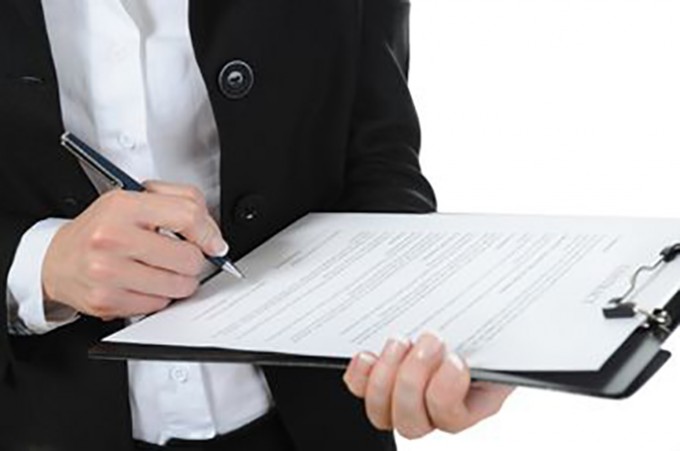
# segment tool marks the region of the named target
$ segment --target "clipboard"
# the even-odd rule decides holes
[[[641,315],[645,319],[609,357],[598,371],[502,371],[471,368],[471,376],[473,380],[552,390],[611,399],[622,399],[634,395],[672,356],[669,351],[662,349],[663,343],[674,331],[680,322],[680,292],[675,293],[670,300],[664,300],[665,304],[652,310],[643,309],[630,299],[635,291],[639,276],[643,273],[660,271],[680,254],[680,242],[661,249],[654,264],[640,264],[630,277],[626,291],[619,296],[611,299],[602,309],[604,320],[609,321]],[[267,352],[257,352],[234,349],[120,343],[101,341],[89,349],[89,356],[95,359],[118,360],[144,360],[245,363],[267,366],[290,366],[316,368],[343,369],[348,365],[349,359]]]
[[[501,383],[511,385],[553,390],[611,399],[624,399],[634,394],[672,357],[670,352],[662,349],[663,343],[677,327],[680,314],[680,291],[663,307],[663,311],[673,320],[663,328],[648,322],[639,327],[612,355],[599,371],[571,372],[508,372],[471,369],[472,380]],[[349,359],[318,357],[212,348],[205,348],[99,342],[89,350],[89,356],[94,359],[117,360],[145,360],[246,363],[267,366],[291,366],[315,368],[343,369],[349,364]]]

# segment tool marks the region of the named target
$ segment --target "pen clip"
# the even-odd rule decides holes
[[[124,188],[125,184],[94,156],[88,151],[89,149],[69,132],[65,132],[61,137],[61,145],[80,161],[86,164],[106,178],[111,184],[119,188]]]

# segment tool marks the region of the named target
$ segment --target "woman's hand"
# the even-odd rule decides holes
[[[366,413],[374,427],[383,430],[395,429],[406,438],[413,439],[421,437],[437,429],[453,433],[461,431],[498,412],[505,400],[512,391],[511,387],[479,382],[471,383],[469,370],[463,360],[446,350],[446,345],[435,334],[423,334],[414,345],[405,340],[395,339],[389,340],[379,357],[369,352],[362,352],[353,358],[344,376],[345,383],[354,395],[365,400]]]
[[[57,232],[49,246],[42,268],[43,289],[46,303],[62,303],[82,313],[106,319],[121,318],[154,312],[163,308],[173,299],[186,298],[195,292],[199,284],[198,278],[205,263],[203,253],[224,256],[229,249],[215,221],[210,217],[203,195],[195,187],[159,182],[147,182],[147,192],[140,193],[115,190],[100,197],[80,215]],[[160,234],[159,229],[183,234],[187,240],[183,241]]]

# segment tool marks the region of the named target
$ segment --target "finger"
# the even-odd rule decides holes
[[[448,432],[459,432],[475,423],[476,419],[471,414],[466,403],[470,387],[470,376],[468,367],[461,358],[453,353],[448,353],[430,381],[426,393],[426,400],[428,412],[434,426]]]
[[[140,213],[139,217],[142,225],[149,229],[154,230],[161,228],[183,235],[187,240],[195,244],[207,254],[215,256],[223,256],[227,254],[229,248],[220,231],[206,209],[195,202],[185,198],[149,193],[142,193],[142,200],[144,207],[139,209]]]
[[[150,180],[143,183],[146,190],[152,193],[162,194],[170,196],[183,197],[193,201],[202,206],[207,206],[206,198],[201,190],[197,187],[193,185],[173,183],[155,180]]]
[[[187,276],[194,277],[200,275],[205,265],[206,260],[199,248],[193,244],[165,236],[158,233],[146,230],[136,230],[129,234],[129,242],[124,256],[138,261],[150,266]]]
[[[466,405],[470,416],[475,423],[480,421],[497,413],[515,388],[504,385],[489,383],[476,383],[471,387],[466,399]]]
[[[153,313],[166,307],[171,301],[171,299],[143,294],[121,289],[109,289],[105,291],[99,290],[92,293],[89,298],[86,304],[82,306],[81,311],[87,314],[107,320],[118,318],[125,318]]]
[[[361,352],[352,359],[343,377],[344,381],[351,393],[360,398],[365,398],[366,389],[371,372],[378,359],[379,358],[372,353],[368,352]]]
[[[173,183],[164,182],[162,181],[153,180],[144,182],[145,189],[150,192],[172,196],[181,197],[192,201],[204,209],[208,215],[208,219],[213,227],[213,229],[219,231],[219,227],[216,221],[209,214],[207,205],[207,201],[203,192],[197,187],[193,185]]]
[[[445,345],[439,337],[429,332],[421,336],[400,366],[393,395],[393,426],[403,436],[410,439],[422,437],[434,429],[429,417],[425,401],[425,393],[430,379],[441,365],[445,352]]]
[[[367,415],[372,424],[377,428],[383,430],[388,430],[392,428],[391,401],[394,384],[396,377],[397,371],[401,362],[410,348],[410,344],[406,339],[398,338],[389,339],[378,360],[374,365],[367,384],[365,392],[365,406]]]
[[[94,281],[114,283],[116,288],[135,292],[146,295],[175,299],[185,298],[193,294],[199,285],[196,277],[190,277],[153,267],[131,260],[117,262],[109,260],[96,263],[100,268],[93,270],[97,274]]]
[[[118,311],[116,316],[122,318],[127,318],[140,315],[145,315],[157,312],[165,308],[172,302],[171,299],[164,297],[148,295],[129,291],[123,291],[120,297],[121,300],[118,306]]]

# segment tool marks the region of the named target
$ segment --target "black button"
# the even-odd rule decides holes
[[[265,200],[263,196],[257,195],[246,195],[239,199],[234,206],[233,211],[234,222],[241,225],[251,225],[259,221],[264,215],[266,209],[265,206]]]
[[[221,71],[218,78],[218,83],[221,91],[227,98],[236,100],[244,97],[249,93],[253,86],[254,82],[254,73],[252,69],[246,62],[239,60],[235,60],[226,64]]]

